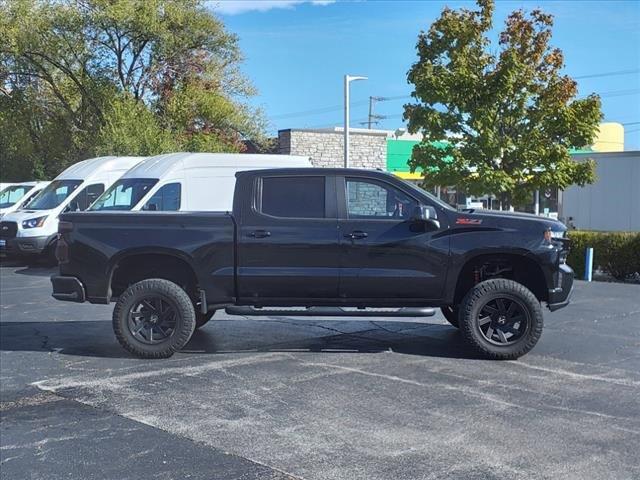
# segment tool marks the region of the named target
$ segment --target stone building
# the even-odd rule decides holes
[[[295,129],[279,130],[278,135],[278,153],[285,154],[309,156],[313,165],[317,167],[344,167],[344,157],[343,150],[344,146],[343,137],[344,133],[342,127],[334,129]],[[387,139],[389,135],[388,131],[358,129],[350,129],[350,167],[387,170]]]

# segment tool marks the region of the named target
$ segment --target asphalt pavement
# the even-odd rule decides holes
[[[267,317],[252,319],[218,314],[172,359],[150,361],[133,358],[118,345],[111,329],[111,307],[57,302],[50,297],[49,269],[6,265],[0,267],[0,478],[5,479],[185,479],[514,479],[640,479],[640,285],[577,282],[571,306],[554,313],[546,312],[544,336],[533,351],[517,361],[500,362],[477,359],[463,344],[458,333],[441,315],[425,319],[342,319]]]

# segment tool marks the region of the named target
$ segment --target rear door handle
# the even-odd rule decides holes
[[[368,237],[368,233],[366,232],[360,231],[358,230],[344,235],[345,238],[356,239],[363,239]]]
[[[247,235],[250,237],[257,238],[264,238],[269,237],[271,236],[271,232],[263,230],[257,230],[255,231],[251,232]]]

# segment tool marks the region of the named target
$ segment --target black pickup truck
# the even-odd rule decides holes
[[[58,300],[107,304],[114,300],[113,329],[122,346],[135,355],[147,358],[169,357],[187,343],[195,330],[205,324],[218,308],[260,314],[277,307],[291,314],[335,315],[339,311],[355,315],[360,311],[390,316],[441,308],[446,318],[480,354],[494,359],[516,359],[536,345],[543,329],[542,302],[552,311],[569,304],[574,272],[565,263],[569,247],[563,223],[531,215],[489,211],[458,211],[414,185],[382,172],[351,169],[304,169],[253,170],[237,174],[232,212],[91,212],[65,213],[61,218],[57,251],[59,274],[52,277],[53,295]],[[296,312],[281,307],[300,307]]]

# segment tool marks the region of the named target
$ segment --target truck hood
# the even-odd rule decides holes
[[[501,211],[476,209],[468,212],[462,211],[456,212],[455,216],[454,225],[459,226],[493,227],[498,228],[513,229],[523,228],[528,230],[540,228],[541,232],[550,228],[552,231],[563,232],[568,228],[560,221],[545,217],[538,216],[534,214],[518,212]]]

